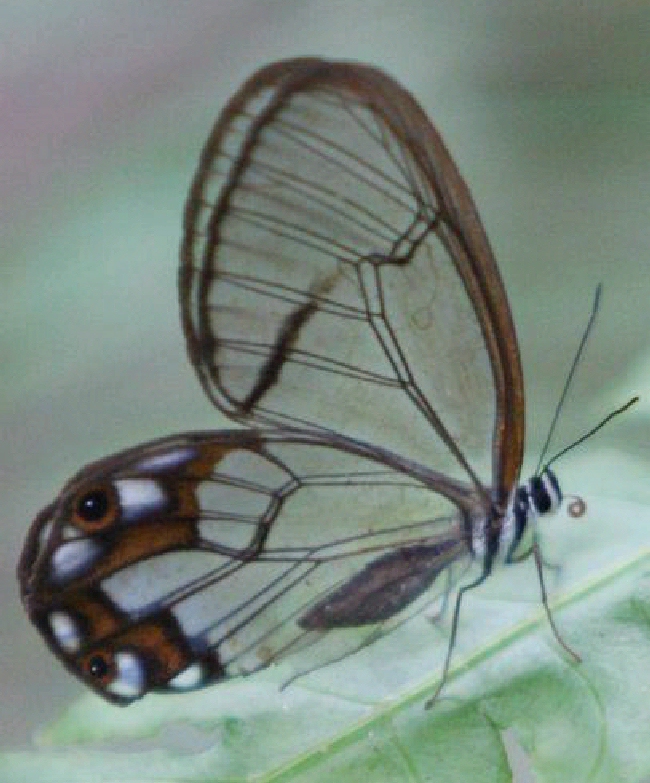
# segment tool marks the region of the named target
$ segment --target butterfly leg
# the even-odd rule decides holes
[[[533,540],[531,548],[533,554],[539,581],[542,601],[552,632],[559,644],[576,663],[581,662],[581,658],[564,640],[560,634],[550,610],[544,576],[543,569],[546,564],[541,553],[538,523],[538,517],[536,513],[532,513],[529,518],[532,525]]]
[[[433,695],[425,702],[425,709],[429,709],[433,706],[446,682],[451,662],[452,655],[456,640],[461,605],[463,597],[466,592],[475,588],[482,584],[488,576],[491,570],[491,557],[488,564],[487,558],[482,572],[479,577],[472,582],[460,588],[457,595],[452,620],[450,636],[446,655],[439,683]]]
[[[549,606],[543,571],[544,562],[539,547],[537,539],[535,539],[532,549],[539,580],[542,600],[543,605],[553,634],[560,645],[576,663],[581,662],[581,658],[564,640],[560,634],[555,622]]]

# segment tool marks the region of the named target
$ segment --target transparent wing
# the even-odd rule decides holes
[[[309,650],[298,669],[313,668],[348,654],[421,609],[469,567],[472,535],[483,517],[482,502],[473,488],[391,459],[347,439],[240,430],[178,436],[135,448],[85,468],[34,523],[19,566],[22,594],[31,617],[65,665],[103,695],[120,703],[136,698],[151,688],[177,687],[179,677],[199,660],[203,668],[201,682],[251,672],[290,655]],[[114,671],[127,654],[126,683],[96,677]]]
[[[205,550],[201,561],[191,562],[192,578],[169,592],[170,603],[186,629],[216,649],[228,675],[248,673],[308,648],[307,668],[313,668],[349,653],[423,607],[449,585],[440,575],[450,569],[455,581],[469,564],[469,508],[481,509],[467,489],[450,484],[447,491],[456,501],[430,491],[425,481],[378,462],[351,444],[265,436],[263,447],[255,453],[241,446],[222,462],[202,490],[201,537]],[[224,490],[224,482],[245,474],[246,482],[240,491]],[[250,554],[251,541],[265,541],[255,554]],[[466,525],[457,506],[458,501],[466,507]],[[178,575],[175,557],[170,555],[170,568]],[[248,552],[243,558],[233,554],[238,548]]]
[[[187,204],[180,279],[182,315],[189,353],[204,388],[217,407],[236,421],[333,431],[385,447],[452,475],[479,477],[503,501],[517,479],[523,443],[523,389],[516,338],[501,280],[469,193],[437,133],[412,97],[385,74],[361,65],[304,59],[276,63],[256,73],[229,102],[206,144]]]

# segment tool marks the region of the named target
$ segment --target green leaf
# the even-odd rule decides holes
[[[518,755],[538,781],[592,782],[639,781],[650,774],[650,677],[647,664],[650,639],[650,511],[646,504],[589,498],[587,515],[575,520],[561,513],[541,530],[546,560],[562,566],[545,572],[555,621],[565,642],[581,656],[582,663],[573,663],[552,634],[539,600],[539,585],[532,561],[502,568],[468,596],[462,610],[458,642],[448,683],[431,711],[423,705],[435,688],[446,646],[450,613],[434,625],[421,615],[358,654],[302,678],[281,690],[291,671],[282,665],[248,679],[234,680],[190,695],[150,696],[125,710],[109,706],[93,695],[85,695],[38,737],[35,750],[0,755],[0,779],[5,782],[76,783],[210,781],[388,781],[511,782]]]

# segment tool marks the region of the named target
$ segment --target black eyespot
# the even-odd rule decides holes
[[[104,649],[96,649],[83,657],[79,663],[80,673],[86,678],[92,679],[93,683],[97,686],[103,689],[110,685],[114,681],[116,674],[116,667],[114,655],[110,650]]]
[[[104,655],[96,654],[89,659],[87,663],[87,672],[93,677],[97,679],[103,679],[109,672],[110,668],[109,664]]]
[[[104,490],[94,490],[82,496],[77,503],[76,514],[83,520],[90,523],[100,521],[105,517],[108,511],[110,504],[107,494]]]

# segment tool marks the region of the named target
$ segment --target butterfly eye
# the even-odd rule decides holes
[[[120,510],[118,498],[111,486],[98,485],[88,489],[86,488],[79,493],[73,503],[72,522],[85,531],[92,532],[105,529],[116,521]]]
[[[531,503],[539,514],[544,514],[555,512],[560,506],[562,499],[562,494],[557,479],[551,470],[546,469],[539,475],[532,478],[529,482],[529,493]]]

